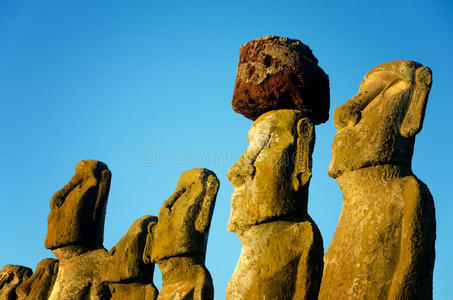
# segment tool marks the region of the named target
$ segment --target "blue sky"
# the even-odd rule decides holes
[[[174,190],[179,175],[185,170],[196,167],[205,167],[215,171],[221,182],[211,228],[206,262],[214,280],[216,299],[223,299],[227,283],[236,264],[242,246],[235,234],[226,232],[232,186],[226,178],[226,172],[248,145],[247,132],[252,122],[232,110],[231,101],[240,45],[257,37],[273,34],[299,39],[311,47],[321,66],[330,77],[332,111],[355,94],[362,78],[372,67],[387,61],[402,59],[416,60],[433,70],[433,85],[427,107],[424,128],[417,137],[412,170],[430,188],[435,200],[437,220],[436,262],[434,274],[434,299],[453,299],[451,288],[453,208],[450,193],[452,123],[447,115],[453,108],[451,100],[453,37],[453,4],[448,1],[285,1],[14,1],[0,1],[0,141],[1,186],[0,193],[0,224],[3,246],[0,250],[0,266],[10,263],[34,267],[42,258],[54,256],[44,246],[50,197],[72,177],[75,163],[86,158],[101,160],[109,166],[113,174],[105,227],[105,246],[110,249],[125,233],[134,220],[146,214],[157,215],[162,203]],[[327,175],[334,129],[331,117],[328,122],[318,126],[309,201],[309,212],[322,231],[326,250],[332,239],[341,209],[342,196],[336,182]],[[160,284],[160,273],[156,270],[155,283]]]

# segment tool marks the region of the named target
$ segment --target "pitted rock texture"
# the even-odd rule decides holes
[[[47,300],[50,295],[52,289],[58,272],[58,267],[59,263],[58,260],[47,258],[40,261],[36,267],[35,271],[32,276],[23,282],[16,290],[17,300]]]
[[[228,172],[227,177],[235,188],[231,201],[231,209],[228,230],[237,233],[242,243],[241,256],[227,288],[226,299],[230,300],[249,299],[317,299],[323,268],[323,245],[321,235],[315,223],[308,214],[307,210],[309,182],[311,177],[312,155],[315,138],[315,131],[312,122],[300,111],[282,109],[268,112],[260,116],[254,123],[249,131],[249,146],[246,151]]]
[[[5,265],[0,271],[0,299],[5,300],[16,300],[16,290],[18,286],[32,276],[32,271],[30,268],[18,265]]]
[[[330,101],[329,78],[318,65],[318,61],[308,46],[297,40],[275,36],[267,36],[250,41],[240,47],[239,61],[232,103],[234,111],[242,114],[253,121],[267,111],[281,109],[298,109],[316,125],[328,121]]]
[[[425,109],[431,85],[431,70],[413,61],[393,61],[374,67],[363,79],[358,94],[334,111],[334,123],[338,131],[333,142],[329,175],[337,180],[343,194],[343,205],[339,222],[333,239],[324,257],[325,264],[319,299],[432,299],[432,281],[435,253],[436,224],[433,199],[426,185],[412,173],[411,165],[415,136],[422,128]]]

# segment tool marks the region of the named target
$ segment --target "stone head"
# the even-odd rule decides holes
[[[130,227],[126,234],[121,239],[108,253],[108,259],[105,260],[105,264],[103,267],[103,280],[110,282],[121,282],[137,280],[143,283],[148,282],[152,282],[154,271],[154,264],[145,264],[144,259],[144,255],[149,228],[157,223],[157,217],[148,215],[146,215],[136,220]]]
[[[196,257],[201,259],[200,263],[204,263],[208,236],[212,215],[219,186],[219,181],[214,173],[206,169],[200,168],[186,171],[179,178],[176,189],[170,197],[164,202],[158,215],[158,221],[149,225],[148,239],[144,255],[145,262],[149,261],[156,262],[167,258],[184,255]],[[152,242],[152,247],[148,246]],[[150,260],[147,256],[151,256]]]
[[[5,265],[0,271],[0,299],[5,299],[7,300],[12,299],[16,299],[16,290],[19,285],[24,282],[32,276],[33,272],[30,268],[18,265]]]
[[[57,276],[59,263],[56,259],[47,258],[40,261],[36,267],[35,271],[31,277],[26,280],[20,285],[16,288],[17,300],[36,299],[47,299],[50,294],[53,285]]]
[[[302,112],[295,110],[286,110],[282,109],[268,112],[259,117],[253,124],[249,131],[249,146],[245,152],[235,164],[229,170],[227,176],[235,188],[234,192],[231,198],[231,209],[228,230],[239,234],[249,227],[265,222],[276,220],[302,220],[306,218],[307,211],[308,187],[311,176],[311,169],[312,163],[311,159],[315,138],[315,129],[310,120],[304,116]]]
[[[426,105],[432,81],[431,69],[413,61],[394,61],[379,65],[367,73],[360,85],[358,94],[334,111],[334,124],[338,131],[333,142],[332,157],[328,172],[330,176],[336,178],[344,172],[372,166],[387,164],[399,165],[405,168],[410,169],[415,137],[422,127]]]
[[[51,209],[48,218],[48,229],[45,241],[45,247],[52,250],[68,246],[79,246],[89,249],[97,249],[103,247],[103,238],[105,214],[107,201],[110,185],[111,173],[104,163],[94,160],[83,160],[78,163],[75,168],[75,173],[71,180],[60,190],[53,195],[50,204]]]

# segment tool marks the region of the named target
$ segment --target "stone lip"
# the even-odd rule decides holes
[[[241,46],[240,51],[238,68],[233,95],[232,104],[234,111],[254,121],[265,112],[278,109],[294,109],[299,110],[315,124],[320,124],[328,121],[330,102],[329,79],[325,72],[318,66],[318,61],[309,47],[298,40],[275,36],[266,36],[251,41]]]

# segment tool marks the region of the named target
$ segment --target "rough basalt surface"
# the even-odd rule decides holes
[[[329,115],[330,98],[329,89],[329,78],[318,65],[318,61],[308,46],[297,40],[275,36],[267,36],[250,41],[240,47],[239,61],[232,103],[234,111],[242,114],[253,121],[267,111],[279,109],[298,109],[315,124],[327,122]]]

